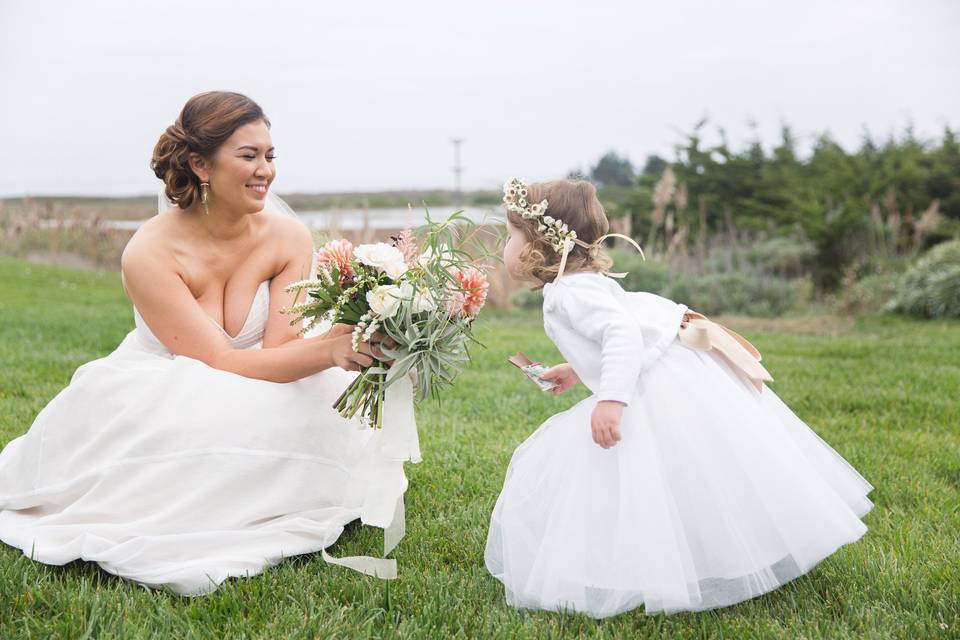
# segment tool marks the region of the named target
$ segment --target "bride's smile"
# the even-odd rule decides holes
[[[211,212],[230,211],[235,212],[256,213],[262,210],[270,186],[276,176],[275,149],[266,123],[261,120],[238,127],[210,159],[191,153],[191,166],[200,179],[209,183],[209,208]]]

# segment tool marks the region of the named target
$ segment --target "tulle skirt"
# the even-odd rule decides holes
[[[766,593],[805,573],[843,545],[858,540],[868,530],[860,518],[873,507],[867,495],[873,488],[857,471],[798,418],[769,387],[760,392],[735,373],[720,356],[687,348],[676,340],[640,378],[635,397],[623,414],[620,443],[606,451],[591,440],[590,417],[596,401],[592,396],[548,420],[515,450],[491,519],[485,555],[486,568],[505,585],[507,603],[520,607],[574,611],[601,618],[642,606],[647,613],[705,610],[726,606]]]
[[[27,433],[9,443],[0,454],[0,539],[40,562],[59,565],[78,559],[96,562],[106,571],[154,587],[164,587],[186,596],[209,593],[228,577],[256,574],[286,557],[327,548],[339,538],[345,524],[360,517],[368,500],[399,499],[407,486],[401,463],[377,460],[375,431],[339,417],[330,406],[356,375],[335,368],[285,384],[252,379],[214,369],[195,359],[154,354],[140,347],[134,329],[112,354],[79,367],[68,385],[40,413]]]

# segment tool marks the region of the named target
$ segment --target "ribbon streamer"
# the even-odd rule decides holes
[[[388,419],[373,437],[377,438],[373,455],[362,471],[366,482],[360,519],[362,524],[384,528],[384,556],[389,555],[405,535],[405,510],[403,497],[408,484],[403,468],[405,461],[416,463],[422,461],[414,409],[414,385],[412,372],[395,380],[392,374],[393,370],[388,370],[387,377],[389,384],[385,390],[383,412]],[[328,563],[349,568],[371,576],[383,579],[395,579],[397,575],[396,559],[355,556],[335,558],[324,550],[322,556]]]
[[[637,249],[637,250],[645,261],[645,256],[641,247],[635,240],[625,235],[617,233],[609,233],[600,237],[593,244],[588,244],[578,239],[567,239],[562,248],[561,262],[558,269],[558,273],[554,281],[559,280],[563,275],[566,265],[569,253],[575,244],[591,250],[599,247],[605,239],[612,237],[620,238],[625,240]],[[629,272],[601,272],[606,276],[614,278],[624,278]]]

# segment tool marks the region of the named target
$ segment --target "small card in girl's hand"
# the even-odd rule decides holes
[[[531,380],[539,386],[542,391],[548,391],[557,386],[557,383],[542,379],[541,376],[548,368],[541,363],[533,362],[526,356],[520,352],[508,359],[508,361],[516,366]]]

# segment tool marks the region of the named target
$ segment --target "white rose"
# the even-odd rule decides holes
[[[422,267],[426,268],[430,263],[436,260],[441,260],[445,262],[453,260],[454,256],[447,245],[440,245],[438,251],[434,251],[432,247],[428,247],[418,258],[418,264]]]
[[[412,309],[413,313],[418,313],[436,310],[436,305],[427,287],[422,287],[413,295]]]
[[[382,285],[370,291],[366,295],[366,299],[371,310],[378,318],[385,319],[393,317],[396,313],[400,305],[401,299],[401,288],[394,285]]]
[[[403,254],[399,249],[391,245],[382,243],[360,245],[354,248],[354,255],[360,263],[376,268],[382,271],[386,271],[389,264],[394,271],[398,270],[398,265],[404,262]]]
[[[408,268],[405,262],[401,259],[400,261],[386,263],[382,268],[385,273],[393,280],[398,280],[407,272]]]

